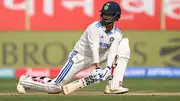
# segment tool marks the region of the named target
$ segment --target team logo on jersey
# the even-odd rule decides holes
[[[108,40],[111,42],[115,41],[114,40],[114,37],[112,37]]]

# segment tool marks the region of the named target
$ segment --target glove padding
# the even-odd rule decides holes
[[[93,75],[94,76],[96,80],[101,81],[102,73],[102,69],[100,67],[96,67],[98,68],[93,69],[90,73],[89,75]]]
[[[112,79],[111,70],[111,68],[109,67],[105,67],[107,68],[101,69],[100,67],[96,67],[98,68],[94,69],[90,72],[91,73],[89,74],[94,76],[96,80],[101,81],[107,80],[108,78],[108,80],[111,79]]]
[[[111,76],[112,72],[111,74],[112,70],[112,68],[107,66],[107,67],[102,70],[102,73],[101,78],[103,81],[106,80],[112,79],[112,74]]]

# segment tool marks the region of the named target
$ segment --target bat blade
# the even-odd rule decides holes
[[[63,86],[62,88],[64,95],[70,94],[71,93],[79,89],[84,87],[85,85],[83,83],[82,79],[77,79],[79,80],[76,80],[70,83]]]
[[[62,89],[64,94],[66,95],[71,93],[81,88],[83,88],[89,85],[96,83],[98,83],[98,80],[95,79],[93,75],[89,75],[89,76],[76,80],[70,83],[63,86]]]

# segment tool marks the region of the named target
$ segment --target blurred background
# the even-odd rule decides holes
[[[14,79],[23,74],[28,74],[34,76],[42,76],[55,77],[65,62],[71,49],[88,25],[100,18],[100,14],[99,11],[104,3],[109,0],[0,0],[0,78],[9,78]],[[169,77],[176,78],[180,77],[180,0],[113,0],[120,4],[122,9],[122,16],[119,22],[116,23],[117,27],[121,29],[125,37],[130,38],[131,58],[126,72],[125,77],[130,78],[150,78]],[[76,75],[76,77],[83,77],[87,75],[90,70],[85,70]]]

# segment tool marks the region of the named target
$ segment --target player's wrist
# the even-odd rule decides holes
[[[94,63],[93,66],[94,64],[95,68],[100,68],[100,67],[99,63]]]

